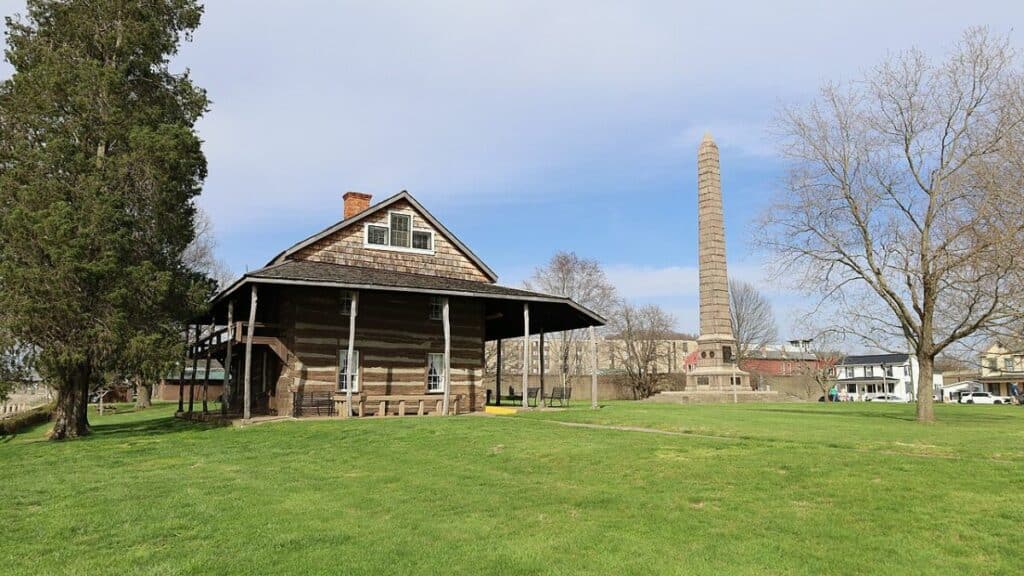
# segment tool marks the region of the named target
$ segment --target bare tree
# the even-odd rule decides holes
[[[191,270],[202,273],[217,283],[217,290],[221,290],[227,287],[234,279],[234,275],[224,261],[216,256],[217,243],[211,218],[203,209],[197,208],[195,216],[195,237],[186,249],[182,260]]]
[[[579,257],[576,253],[559,251],[543,266],[536,268],[531,278],[524,283],[527,289],[570,298],[585,307],[607,318],[615,308],[617,300],[617,292],[596,260]],[[586,330],[571,330],[558,333],[555,337],[557,357],[553,359],[557,364],[564,388],[567,384],[569,376],[581,374],[585,366],[583,344],[588,336]]]
[[[1008,323],[1009,306],[1018,291],[1024,255],[1024,181],[1020,143],[1024,134],[1024,91],[1019,59],[1005,38],[994,37],[986,29],[970,29],[943,62],[933,62],[916,49],[895,55],[853,85],[827,84],[810,106],[784,109],[779,120],[782,151],[790,162],[787,186],[777,203],[766,212],[763,243],[778,256],[777,274],[790,279],[837,311],[845,329],[882,349],[910,349],[918,359],[917,420],[933,421],[933,360],[948,347],[983,330]]]
[[[623,302],[611,317],[611,327],[622,341],[622,345],[611,347],[618,363],[622,368],[626,378],[636,398],[646,398],[657,392],[666,373],[659,371],[659,365],[665,365],[668,353],[662,343],[673,336],[675,320],[670,314],[654,304],[639,306]]]
[[[736,279],[729,279],[730,312],[734,338],[736,339],[738,360],[742,361],[747,358],[750,351],[767,344],[773,343],[777,338],[777,325],[771,303],[751,283]]]

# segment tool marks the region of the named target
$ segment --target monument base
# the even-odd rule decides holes
[[[727,366],[699,366],[687,375],[686,391],[713,391],[718,392],[731,391],[734,385],[737,390],[750,390],[750,380],[749,373]]]

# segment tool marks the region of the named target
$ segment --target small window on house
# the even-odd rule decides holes
[[[352,293],[347,291],[341,293],[339,300],[339,308],[340,314],[346,316],[351,315],[353,298]]]
[[[431,296],[430,298],[429,319],[434,320],[442,320],[443,316],[443,311],[444,305],[443,298],[439,296]]]
[[[732,362],[733,359],[732,354],[732,350],[730,346],[723,346],[722,350],[723,360],[725,362]]]
[[[856,389],[856,385],[854,384],[848,384],[847,387],[847,392],[850,394],[856,394],[857,390]]]
[[[406,214],[402,214],[392,213],[390,217],[390,222],[391,246],[400,247],[410,247],[411,216]]]
[[[1013,359],[1011,358],[1005,358],[1004,361],[1004,371],[1013,371]]]
[[[885,367],[885,376],[889,377],[893,377],[894,375],[894,367],[890,365],[886,366]]]
[[[434,353],[427,354],[427,392],[442,392],[444,388],[444,354]]]
[[[845,370],[845,377],[848,378],[854,378],[854,368],[852,367],[846,367]]]
[[[428,250],[432,249],[432,238],[430,232],[418,231],[414,231],[412,234],[412,247],[416,249]]]
[[[989,358],[988,361],[988,366],[989,370],[993,371],[997,371],[998,370],[997,365],[997,359],[995,358]]]
[[[343,349],[339,351],[338,391],[348,392],[347,379],[347,365],[348,353],[347,349]],[[354,349],[353,356],[352,378],[353,384],[352,392],[359,392],[359,368],[360,364],[359,359],[359,351]]]
[[[387,245],[389,233],[387,227],[375,225],[370,225],[367,229],[367,243],[374,245]]]

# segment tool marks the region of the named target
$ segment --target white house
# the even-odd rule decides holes
[[[886,393],[892,394],[906,401],[916,400],[916,382],[919,369],[916,357],[905,353],[899,354],[879,354],[846,356],[836,367],[837,387],[841,396],[854,400],[863,400],[877,394]],[[942,381],[941,374],[933,374],[933,390],[941,389]]]

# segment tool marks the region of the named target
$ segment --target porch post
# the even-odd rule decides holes
[[[500,406],[501,402],[501,381],[503,365],[502,360],[502,341],[499,337],[496,344],[497,350],[496,387],[496,404]]]
[[[189,348],[189,339],[190,327],[186,325],[184,335],[185,335],[186,353],[181,365],[179,384],[179,398],[177,411],[178,415],[184,412],[184,384],[186,372],[186,367],[189,356],[188,352]]]
[[[523,305],[524,325],[523,351],[522,374],[522,408],[528,408],[528,379],[530,363],[530,344],[529,337],[530,333],[529,322],[529,303],[525,301]]]
[[[539,405],[544,396],[545,386],[545,335],[542,327],[539,333],[539,365],[540,387],[540,393],[538,403]]]
[[[597,376],[598,370],[597,343],[595,333],[595,329],[592,324],[589,328],[589,332],[592,356],[591,367],[591,399],[592,409],[598,409],[597,389],[598,387]]]
[[[212,336],[215,326],[214,320],[210,323],[207,338],[207,345],[204,380],[202,391],[202,398],[203,414],[208,415],[208,389],[210,377],[209,372],[210,372],[212,349]]]
[[[252,345],[254,337],[255,319],[258,299],[257,286],[254,282],[251,289],[251,298],[245,348],[244,383],[244,392],[243,419],[247,421],[251,418],[251,373]]]
[[[232,300],[228,302],[227,321],[227,329],[226,333],[227,337],[226,350],[224,364],[224,375],[222,389],[222,400],[221,413],[226,416],[229,410],[231,390],[230,374],[232,359],[232,351],[234,336],[234,302]]]
[[[192,348],[192,375],[189,386],[189,401],[188,412],[192,414],[194,403],[194,391],[197,374],[198,364],[198,345],[200,337],[200,325],[196,323],[194,332],[195,336]]]
[[[346,395],[347,417],[353,417],[352,400],[353,384],[352,377],[354,357],[354,347],[356,320],[358,309],[359,291],[353,291],[351,304],[348,337],[347,357],[345,378],[346,384]]]
[[[451,384],[450,380],[451,370],[451,362],[450,351],[451,347],[450,330],[449,301],[449,297],[445,296],[442,299],[442,311],[444,346],[444,378],[443,415],[449,415],[450,392]]]

